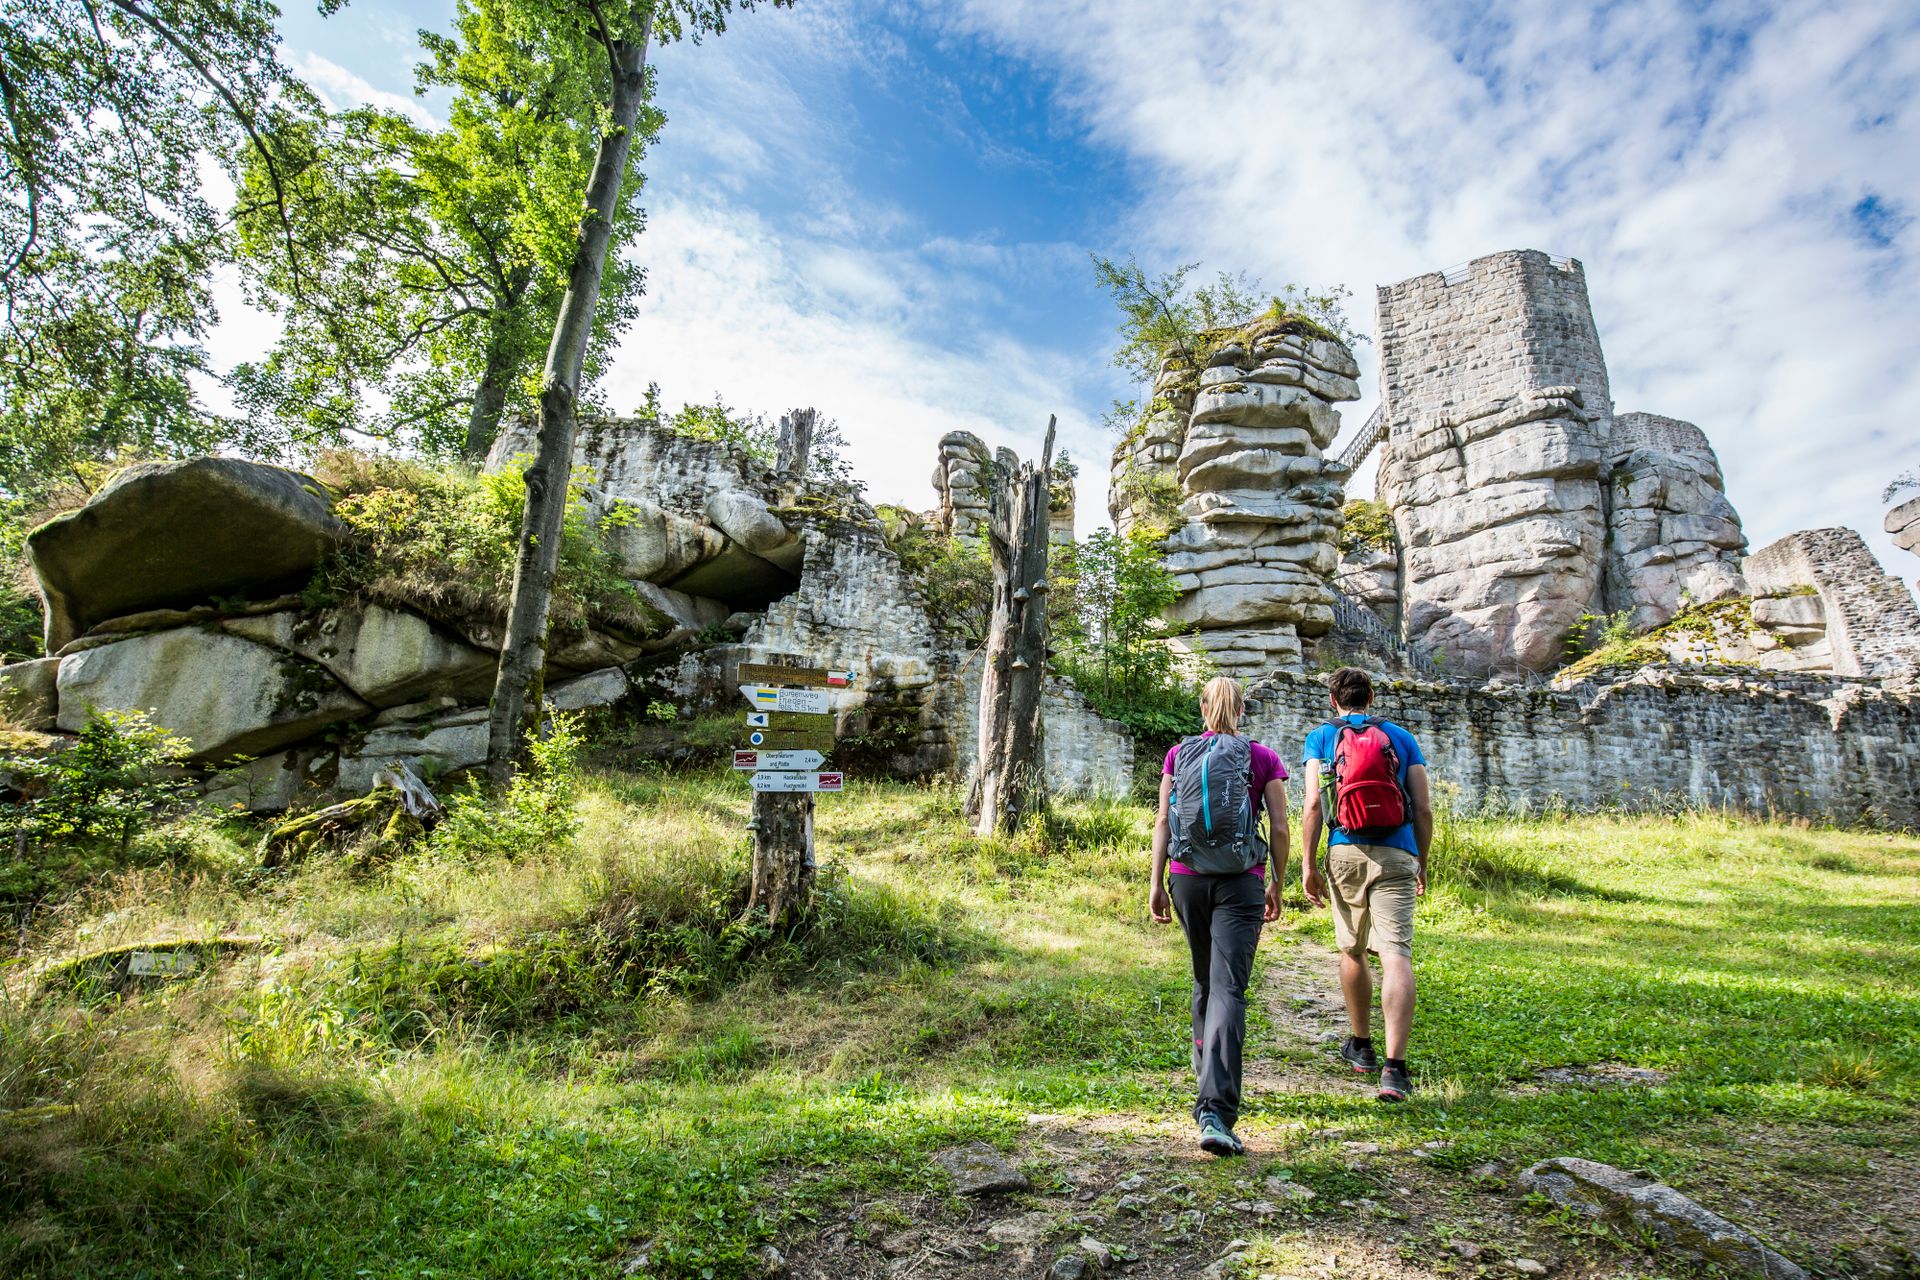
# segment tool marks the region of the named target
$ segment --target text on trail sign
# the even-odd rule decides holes
[[[818,668],[792,668],[756,663],[741,663],[738,674],[741,681],[759,684],[839,688],[850,687],[857,674],[853,671]]]
[[[757,710],[822,714],[830,711],[830,695],[825,689],[800,689],[744,684],[739,689],[750,705]]]
[[[830,729],[823,728],[811,730],[784,730],[780,729],[748,730],[746,746],[761,751],[790,750],[814,750],[822,752],[831,752],[835,745],[835,737]]]
[[[759,770],[794,771],[817,770],[824,762],[824,757],[818,750],[784,750],[766,751],[738,750],[733,753],[733,768],[737,770]]]
[[[757,771],[750,775],[751,788],[757,792],[839,792],[843,791],[844,775],[838,772],[793,772]]]

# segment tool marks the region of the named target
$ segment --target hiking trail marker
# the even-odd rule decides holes
[[[736,770],[800,771],[817,770],[824,762],[824,757],[819,750],[783,750],[769,751],[735,750],[732,767]]]
[[[755,771],[750,776],[751,786],[756,793],[840,793],[844,786],[844,774],[839,772],[791,772],[769,771]]]
[[[761,684],[743,684],[738,687],[750,706],[762,711],[797,712],[816,714],[829,714],[831,709],[831,695],[826,689],[780,687]]]
[[[851,688],[857,673],[850,670],[741,663],[738,670],[739,688],[750,709],[744,713],[745,748],[734,751],[733,768],[746,773],[755,798],[749,829],[753,837],[752,895],[748,906],[781,916],[795,904],[804,912],[815,874],[813,819],[814,794],[843,792],[844,773],[819,771],[835,744],[831,690]]]

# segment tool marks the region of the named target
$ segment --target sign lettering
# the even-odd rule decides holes
[[[750,774],[751,787],[758,792],[779,792],[788,793],[811,792],[835,793],[843,791],[844,774],[836,772],[794,772],[760,771]]]
[[[793,668],[757,663],[741,663],[739,669],[739,680],[758,684],[837,688],[850,687],[857,675],[854,671],[819,668]]]
[[[820,751],[810,750],[785,750],[763,751],[739,750],[734,752],[733,768],[737,770],[757,770],[796,771],[817,770],[824,762],[824,757]]]
[[[830,712],[830,695],[825,689],[801,689],[752,684],[742,684],[739,689],[750,705],[757,710],[822,714]]]

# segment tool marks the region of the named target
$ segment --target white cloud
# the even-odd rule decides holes
[[[1920,13],[1895,1],[1781,6],[1637,0],[1598,10],[1541,0],[1465,5],[1316,5],[1229,0],[1195,11],[1142,0],[954,0],[946,21],[1057,73],[1069,107],[1101,141],[1133,157],[1144,195],[1115,237],[1164,259],[1247,267],[1271,281],[1345,282],[1368,313],[1372,286],[1504,248],[1540,248],[1584,259],[1619,404],[1694,419],[1715,439],[1755,545],[1796,528],[1845,522],[1863,531],[1891,568],[1912,575],[1880,530],[1880,485],[1916,459],[1916,435],[1900,415],[1920,400],[1920,276],[1910,229],[1877,246],[1850,217],[1858,200],[1920,214]]]
[[[292,55],[290,62],[294,71],[321,99],[330,110],[339,111],[364,106],[371,106],[401,114],[423,128],[440,128],[442,123],[415,97],[379,89],[364,77],[316,53],[302,51]]]

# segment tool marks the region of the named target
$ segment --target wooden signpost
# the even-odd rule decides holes
[[[749,910],[765,910],[769,923],[778,928],[806,911],[814,876],[812,818],[814,794],[841,792],[844,786],[843,773],[819,771],[834,746],[833,690],[852,687],[855,671],[742,663],[739,668],[740,691],[750,706],[744,717],[745,746],[734,753],[733,768],[747,773],[754,796],[753,819],[754,859]]]

